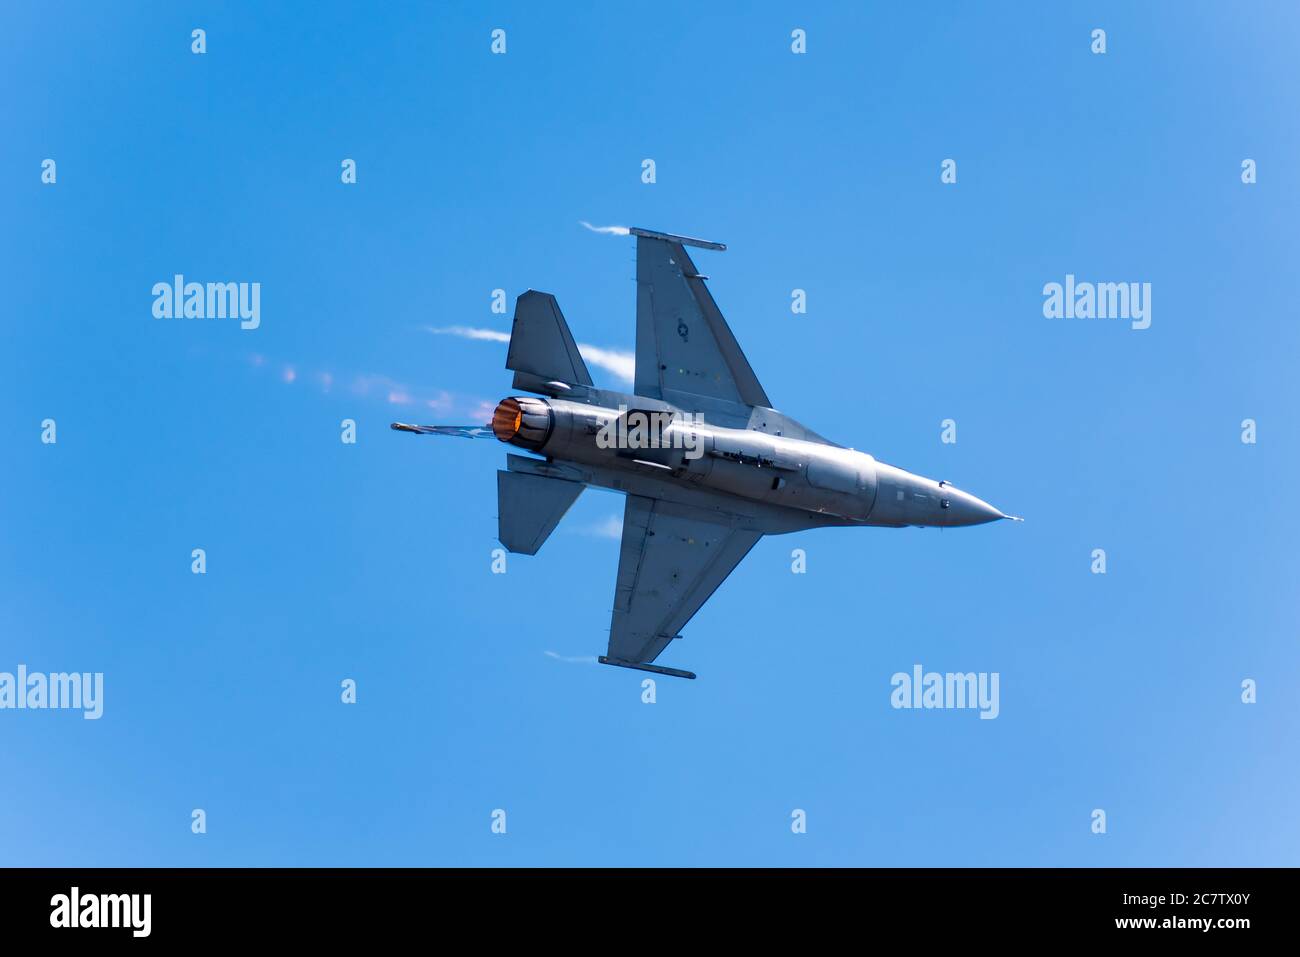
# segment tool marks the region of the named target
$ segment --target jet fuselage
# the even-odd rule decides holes
[[[528,289],[517,298],[505,364],[517,394],[499,402],[489,425],[392,425],[401,432],[496,439],[533,454],[509,454],[497,477],[498,540],[512,554],[535,555],[586,486],[622,492],[624,506],[607,649],[600,663],[668,676],[695,678],[694,672],[655,663],[695,614],[763,536],[830,526],[968,526],[1011,517],[968,493],[835,444],[777,410],[745,356],[686,247],[724,250],[723,244],[629,226],[637,242],[635,356],[631,394],[597,388],[554,295]]]
[[[585,483],[627,492],[630,481],[740,498],[775,509],[803,513],[803,517],[788,516],[789,529],[827,524],[948,527],[976,525],[1008,517],[984,501],[947,483],[927,478],[876,460],[867,453],[781,433],[806,434],[799,424],[780,416],[783,429],[735,428],[707,421],[705,416],[657,400],[603,391],[580,399],[517,396],[502,400],[493,417],[492,430],[498,439],[547,457],[552,463],[578,465]]]

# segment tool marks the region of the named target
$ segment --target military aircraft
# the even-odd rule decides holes
[[[498,403],[490,423],[482,426],[426,426],[392,423],[395,430],[473,438],[492,437],[533,455],[507,454],[506,469],[498,471],[498,539],[511,552],[535,555],[585,486],[622,491],[626,499],[611,626],[605,664],[693,680],[695,673],[653,663],[762,536],[829,526],[970,526],[1013,517],[949,483],[922,477],[832,442],[774,409],[685,247],[724,250],[723,244],[631,227],[637,243],[635,377],[632,395],[595,387],[554,295],[530,290],[517,300],[505,367],[514,372],[512,389],[533,394],[509,396]]]

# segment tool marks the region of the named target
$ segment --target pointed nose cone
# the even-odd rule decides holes
[[[949,506],[946,510],[949,526],[968,526],[982,524],[1002,519],[1013,519],[993,506],[971,494],[950,487],[944,490],[948,493]]]

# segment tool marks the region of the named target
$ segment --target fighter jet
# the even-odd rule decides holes
[[[774,408],[685,247],[724,250],[723,244],[632,227],[637,244],[635,377],[632,394],[596,388],[554,295],[530,290],[517,299],[506,362],[516,394],[503,399],[484,426],[420,426],[392,423],[395,430],[471,438],[492,437],[529,454],[507,454],[506,469],[498,471],[498,540],[511,552],[534,556],[585,487],[612,489],[626,496],[611,628],[603,664],[693,680],[694,672],[655,663],[683,628],[762,536],[829,526],[968,526],[1015,518],[947,482],[922,477],[830,441]]]

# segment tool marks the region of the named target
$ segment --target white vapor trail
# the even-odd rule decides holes
[[[439,335],[451,335],[473,340],[509,343],[511,334],[497,330],[462,326],[438,327],[429,327],[427,331]]]
[[[563,656],[552,650],[548,650],[543,653],[552,659],[566,663],[587,664],[593,664],[597,663],[595,656]]]
[[[596,233],[619,236],[626,236],[630,235],[630,230],[628,227],[615,225],[607,226],[595,226],[585,221],[579,221],[582,226],[591,231]]]
[[[598,347],[583,343],[578,343],[578,348],[584,360],[589,363],[605,370],[626,383],[633,383],[635,376],[635,358],[634,354],[619,350],[614,350]]]
[[[585,361],[608,372],[625,383],[633,383],[635,376],[635,357],[633,353],[600,347],[584,343],[577,343],[580,353]],[[427,327],[429,332],[438,335],[450,335],[472,340],[508,343],[511,337],[508,333],[492,329],[462,326],[450,326],[448,327]]]
[[[467,410],[480,419],[490,415],[495,404],[480,398],[463,395],[454,395],[446,390],[420,386],[410,386],[387,375],[371,373],[352,374],[323,369],[303,370],[297,364],[281,363],[277,378],[286,386],[298,388],[297,383],[314,383],[320,393],[326,395],[332,394],[337,386],[346,388],[354,396],[385,402],[390,405],[424,409],[441,414],[449,414],[455,410]],[[261,369],[277,364],[261,353],[253,353],[247,357],[253,368]]]
[[[610,515],[601,522],[594,524],[574,529],[581,534],[593,537],[617,540],[621,539],[623,530],[623,520],[620,516]]]

